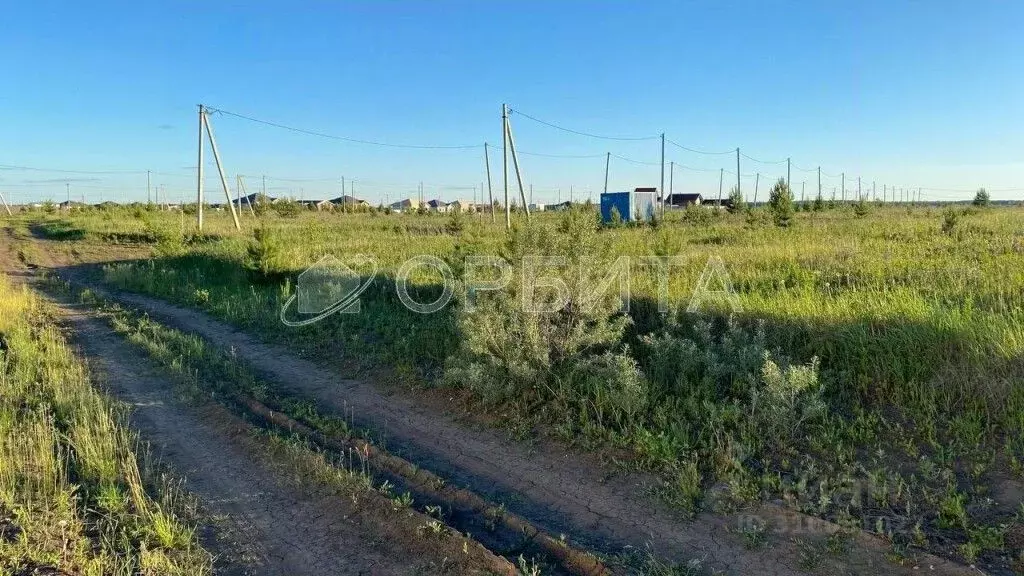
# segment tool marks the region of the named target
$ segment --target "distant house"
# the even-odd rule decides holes
[[[448,212],[449,208],[449,204],[439,199],[434,199],[427,202],[426,204],[429,209],[436,212]]]
[[[333,209],[334,205],[330,200],[298,200],[297,203],[311,210],[316,210],[320,211]]]
[[[545,204],[540,204],[536,203],[534,204],[529,204],[529,210],[532,212],[540,212],[545,211],[546,207]]]
[[[702,195],[698,193],[692,194],[687,194],[679,193],[677,194],[670,194],[665,202],[667,206],[680,207],[684,207],[692,205],[699,206],[703,203]]]
[[[241,197],[240,201],[242,205],[250,205],[254,206],[258,203],[263,202],[271,204],[275,204],[279,202],[279,198],[263,195],[259,193],[254,193]]]
[[[407,198],[393,203],[389,206],[392,211],[399,212],[408,212],[417,210],[419,207],[419,201],[412,198]]]
[[[368,202],[350,195],[344,195],[331,199],[329,202],[336,207],[348,206],[351,207],[365,207],[369,206]]]
[[[465,200],[455,200],[447,205],[448,211],[453,212],[472,212],[477,211],[477,206],[474,204]]]
[[[76,201],[63,201],[58,205],[60,209],[65,210],[75,209],[79,209],[84,208],[86,204]]]
[[[563,202],[550,205],[546,206],[546,210],[551,211],[566,211],[572,208],[572,203],[568,201]]]

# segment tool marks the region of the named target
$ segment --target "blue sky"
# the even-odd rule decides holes
[[[500,190],[500,104],[559,125],[590,133],[641,137],[665,133],[673,142],[708,151],[740,150],[764,161],[793,158],[792,187],[817,192],[816,174],[799,170],[821,166],[825,174],[847,173],[847,190],[855,191],[858,174],[866,193],[871,184],[926,188],[924,198],[971,197],[965,190],[987,185],[995,198],[1024,198],[1024,3],[1008,1],[944,1],[784,2],[765,0],[742,2],[309,2],[273,3],[22,2],[6,5],[0,29],[0,165],[125,174],[88,174],[0,169],[0,188],[17,201],[42,198],[64,199],[66,184],[89,199],[145,199],[145,169],[171,198],[194,195],[198,103],[306,129],[367,140],[428,145],[497,145],[491,156],[495,191]],[[264,173],[273,192],[308,197],[336,196],[342,175],[373,202],[407,196],[423,181],[430,196],[467,197],[485,180],[482,150],[410,150],[346,143],[287,132],[223,115],[211,116],[232,188],[235,174],[246,174],[252,190]],[[605,151],[654,166],[612,158],[610,189],[659,184],[659,141],[624,142],[575,136],[513,115],[516,144],[524,152],[597,157],[569,159],[522,155],[523,175],[539,202],[598,193],[603,185]],[[677,161],[674,190],[717,194],[720,168],[735,172],[734,156],[697,154],[668,145],[667,161]],[[751,197],[757,171],[764,182],[785,174],[784,166],[742,159],[743,191]],[[827,197],[840,178],[826,176],[821,183]],[[208,168],[207,188],[219,184]],[[726,190],[736,177],[726,173]]]

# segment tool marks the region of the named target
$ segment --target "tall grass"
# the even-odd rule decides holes
[[[56,568],[65,572],[86,575],[173,574],[190,575],[211,573],[210,556],[197,544],[193,528],[177,514],[184,502],[175,488],[139,460],[134,449],[139,444],[127,427],[124,409],[92,388],[87,371],[65,343],[46,306],[26,288],[18,288],[0,276],[0,489],[0,571],[7,573],[30,573],[35,569]]]
[[[862,522],[874,513],[898,520],[881,530],[896,543],[924,546],[920,533],[994,556],[974,535],[1021,518],[987,503],[993,478],[1024,474],[1024,231],[1021,208],[957,208],[953,226],[938,208],[876,206],[867,212],[849,204],[811,210],[793,212],[781,228],[759,208],[730,215],[694,208],[670,216],[656,228],[615,227],[571,233],[559,214],[538,214],[529,236],[506,234],[500,225],[471,216],[454,228],[442,216],[302,214],[294,218],[262,218],[260,238],[232,232],[226,216],[207,219],[211,239],[191,240],[181,256],[108,267],[107,282],[194,306],[311,354],[356,357],[415,369],[427,380],[468,386],[489,401],[504,400],[519,417],[542,423],[570,441],[608,442],[629,448],[640,464],[663,472],[668,497],[691,509],[705,504],[706,488],[726,485],[729,502],[784,497],[803,510],[843,521]],[[659,285],[650,270],[634,270],[632,305],[626,317],[604,308],[586,322],[600,342],[571,348],[569,358],[560,357],[558,334],[572,334],[574,315],[526,317],[500,302],[480,313],[457,306],[427,317],[405,311],[395,296],[391,279],[400,262],[415,254],[434,254],[456,264],[465,254],[520,254],[524,241],[531,250],[554,250],[557,255],[685,256],[673,270],[666,290],[676,310],[661,315],[654,304]],[[290,280],[324,254],[341,255],[373,254],[386,272],[363,296],[361,315],[339,315],[301,330],[286,329],[276,320],[279,307],[294,289]],[[694,316],[682,311],[710,255],[723,260],[744,312],[731,318],[712,312]],[[88,237],[101,240],[117,226],[87,213],[71,221]],[[248,267],[272,256],[276,274],[252,275]],[[426,295],[436,291],[437,279],[424,274],[412,279]]]

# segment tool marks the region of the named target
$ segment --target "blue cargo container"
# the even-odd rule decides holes
[[[617,211],[622,221],[648,221],[653,217],[656,204],[655,193],[647,191],[635,191],[633,192],[616,192],[602,193],[600,197],[600,205],[602,221],[611,223],[613,210]]]
[[[617,211],[621,221],[630,221],[632,212],[631,207],[631,192],[610,192],[608,193],[602,193],[600,197],[600,205],[602,221],[607,223],[613,220],[612,214],[613,209]]]

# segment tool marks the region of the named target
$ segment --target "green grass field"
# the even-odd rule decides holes
[[[791,227],[776,227],[763,209],[728,215],[697,209],[671,213],[658,226],[600,228],[592,211],[538,214],[530,227],[519,214],[513,234],[487,216],[304,213],[245,216],[243,232],[234,232],[229,214],[210,212],[201,236],[190,217],[141,207],[56,215],[37,213],[18,217],[31,234],[57,242],[93,247],[115,243],[143,245],[151,258],[105,265],[104,282],[197,308],[313,357],[326,356],[418,386],[449,386],[467,390],[477,410],[500,415],[507,425],[598,450],[625,449],[631,466],[655,471],[663,480],[662,495],[685,511],[736,507],[757,499],[783,499],[800,510],[878,533],[891,541],[895,558],[915,547],[1003,570],[1024,569],[1023,504],[1003,495],[1024,478],[1024,207],[840,206],[796,213]],[[510,261],[518,279],[526,255],[561,255],[584,272],[564,275],[573,305],[554,313],[528,313],[516,305],[522,289],[483,295],[473,310],[460,294],[441,312],[421,316],[402,307],[393,284],[400,263],[420,253],[440,257],[460,276],[467,255],[500,254]],[[344,259],[358,253],[374,256],[383,270],[362,297],[360,314],[339,314],[307,327],[289,328],[279,321],[280,306],[294,293],[296,276],[327,253]],[[633,267],[631,307],[624,313],[613,294],[581,307],[590,286],[616,257],[680,256],[666,287],[672,312],[657,312],[658,283],[652,269]],[[693,315],[685,309],[710,256],[722,259],[743,310],[729,315],[718,302]],[[440,276],[422,272],[413,276],[413,295],[428,302],[440,294]]]
[[[140,443],[128,430],[125,409],[92,388],[86,369],[66,345],[48,306],[30,291],[13,285],[0,275],[0,498],[0,572],[7,574],[51,573],[93,575],[163,574],[200,575],[212,572],[212,559],[198,544],[194,528],[183,517],[190,507],[177,488],[135,452]]]

